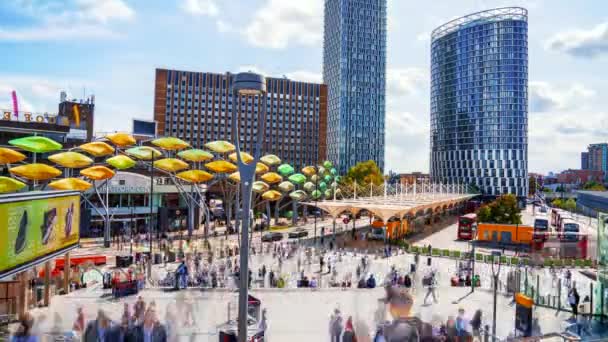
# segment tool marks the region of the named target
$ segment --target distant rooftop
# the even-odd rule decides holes
[[[580,193],[587,195],[596,196],[606,198],[608,198],[608,191],[594,191],[580,190],[575,192]]]
[[[491,22],[506,20],[520,20],[527,21],[527,11],[525,8],[517,7],[504,7],[477,12],[452,20],[432,31],[431,36],[431,40],[433,41],[458,30],[468,25]]]

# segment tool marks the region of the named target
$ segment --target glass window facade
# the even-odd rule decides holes
[[[232,126],[232,116],[238,113],[237,122],[241,147],[245,152],[255,153],[257,135],[262,133],[262,123],[264,130],[262,152],[275,154],[298,169],[308,165],[314,165],[325,159],[326,143],[327,87],[322,84],[300,82],[283,78],[266,78],[267,88],[265,108],[263,98],[249,96],[238,99],[233,98],[230,88],[234,75],[229,73],[223,74],[157,69],[155,87],[155,119],[158,123],[157,129],[160,135],[179,137],[197,148],[204,148],[205,143],[216,140],[226,140],[234,142],[234,130]],[[259,112],[265,112],[264,122],[259,122]]]
[[[514,194],[520,197],[526,196],[528,192],[527,164],[528,96],[528,79],[527,10],[520,8],[503,8],[476,13],[450,22],[433,31],[431,46],[431,156],[430,174],[433,180],[440,182],[474,184],[486,195]]]
[[[324,27],[323,78],[328,87],[328,106],[327,149],[328,159],[339,167],[339,171],[342,175],[359,161],[374,160],[380,168],[384,169],[385,120],[386,28],[386,0],[325,0]]]

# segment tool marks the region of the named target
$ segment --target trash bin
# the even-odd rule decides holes
[[[170,252],[167,253],[167,262],[170,262],[171,263],[176,261],[176,255],[175,253],[170,251]]]

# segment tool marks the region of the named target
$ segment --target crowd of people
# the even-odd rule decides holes
[[[450,316],[446,320],[442,320],[435,316],[431,322],[425,322],[417,316],[411,314],[413,299],[409,288],[386,285],[386,295],[379,310],[379,317],[376,317],[376,328],[370,331],[364,322],[357,321],[351,316],[345,316],[337,307],[331,314],[329,320],[329,334],[331,342],[352,342],[361,339],[370,339],[374,342],[424,341],[431,342],[439,341],[452,342],[480,340],[485,333],[482,310],[477,310],[470,316],[461,306],[456,315]],[[390,319],[386,320],[386,312],[390,314]]]

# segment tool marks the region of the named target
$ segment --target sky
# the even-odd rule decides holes
[[[0,109],[12,109],[10,92],[16,89],[22,110],[41,112],[56,112],[60,90],[66,90],[71,98],[80,98],[93,93],[96,98],[95,131],[131,131],[131,118],[153,119],[154,68],[170,68],[197,71],[219,72],[252,70],[271,76],[286,76],[296,80],[321,82],[322,76],[323,0],[8,0],[0,3]],[[529,171],[542,173],[580,167],[580,154],[588,144],[608,141],[608,2],[601,0],[511,0],[436,0],[430,1],[388,0],[386,151],[386,169],[398,172],[429,171],[429,94],[430,34],[433,29],[450,20],[477,11],[504,6],[522,6],[529,10]]]

